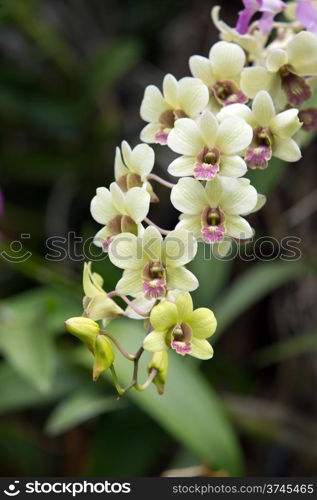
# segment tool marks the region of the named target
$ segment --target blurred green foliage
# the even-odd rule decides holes
[[[200,289],[194,293],[195,304],[215,308],[219,324],[215,338],[219,339],[214,360],[201,364],[192,359],[172,356],[166,394],[160,398],[153,388],[142,394],[130,391],[125,399],[117,401],[113,386],[105,376],[96,385],[91,382],[91,355],[63,332],[65,318],[80,315],[82,257],[65,259],[61,262],[47,262],[46,237],[74,232],[89,238],[97,230],[89,215],[89,202],[96,187],[112,180],[114,146],[125,137],[135,142],[141,123],[136,115],[144,86],[163,74],[158,68],[173,71],[171,66],[164,68],[164,40],[174,40],[178,58],[187,56],[198,48],[205,53],[216,35],[206,22],[211,4],[206,1],[195,7],[188,1],[160,1],[156,7],[148,2],[77,1],[51,2],[3,0],[0,13],[0,48],[3,58],[0,73],[0,105],[2,124],[0,155],[1,172],[0,183],[5,196],[5,216],[2,221],[2,250],[10,254],[10,241],[20,238],[21,233],[31,233],[31,239],[22,244],[33,253],[31,259],[18,263],[1,258],[0,349],[0,459],[3,473],[38,475],[156,475],[171,467],[200,464],[232,474],[269,472],[262,454],[257,469],[252,468],[253,457],[260,446],[254,430],[258,425],[251,411],[244,417],[251,425],[242,425],[239,410],[223,395],[227,390],[242,398],[258,397],[269,379],[274,386],[275,372],[263,372],[262,367],[317,350],[314,330],[277,342],[278,328],[272,319],[272,303],[278,291],[312,273],[315,266],[311,252],[298,262],[252,262],[204,260],[202,245],[191,268],[200,280]],[[274,197],[285,176],[285,164],[275,161],[266,172],[250,172],[250,178],[259,191]],[[118,320],[112,327],[113,334],[124,337],[129,349],[137,349],[142,337],[141,323]],[[105,260],[95,263],[95,269],[104,275],[108,290],[114,287],[120,273]],[[197,33],[208,34],[193,42],[190,34],[182,46],[188,47],[188,54],[180,49],[181,35],[189,30],[193,16],[197,19]],[[120,379],[125,382],[130,374],[131,364],[116,360]],[[267,219],[256,218],[260,233],[271,229],[272,214],[268,211]],[[167,208],[160,214],[171,227],[177,216]],[[275,432],[267,439],[273,447],[281,442]],[[252,335],[260,336],[263,327],[265,340],[257,344]],[[249,351],[255,346],[255,358],[248,362]],[[311,469],[296,469],[299,476]],[[167,203],[167,194],[160,193],[163,202]],[[273,221],[283,219],[280,210]],[[241,358],[235,353],[244,348]],[[242,443],[238,432],[245,433]]]

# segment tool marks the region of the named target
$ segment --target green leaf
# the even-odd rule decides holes
[[[317,332],[315,331],[295,336],[273,344],[262,349],[255,354],[255,358],[256,364],[260,367],[268,366],[274,363],[277,363],[302,354],[311,353],[317,350]]]
[[[244,312],[261,299],[278,288],[304,274],[311,270],[311,266],[307,262],[277,261],[272,262],[262,262],[254,265],[235,280],[225,292],[222,296],[219,297],[214,307],[214,309],[218,323],[216,334],[214,336],[215,339]]]
[[[195,259],[190,263],[188,267],[196,276],[199,282],[199,288],[195,291],[192,294],[195,304],[200,307],[212,307],[212,303],[215,297],[218,295],[225,285],[229,277],[233,262],[218,258],[213,257],[211,245],[205,245],[201,243],[198,246],[198,250]]]
[[[171,450],[174,444],[172,438],[140,409],[132,404],[126,404],[124,411],[108,413],[100,418],[94,425],[88,467],[84,474],[89,476],[124,477],[146,477],[153,474],[153,470],[158,470],[158,457],[166,457],[164,461],[164,468],[168,457],[166,450]],[[105,454],[105,445],[108,450]]]
[[[86,421],[103,413],[122,408],[122,402],[118,402],[115,397],[105,397],[101,395],[92,388],[92,390],[81,390],[61,401],[51,414],[45,427],[46,432],[53,436],[60,434]]]
[[[38,437],[31,427],[24,425],[18,421],[12,421],[8,422],[2,421],[0,429],[0,458],[2,465],[2,473],[5,474],[14,471],[16,474],[29,476],[35,472],[40,475],[49,475],[50,465],[48,454]]]
[[[23,377],[18,374],[15,370],[3,362],[0,366],[0,391],[1,395],[0,402],[0,414],[6,413],[27,408],[40,407],[57,400],[62,396],[70,392],[82,384],[82,380],[62,365],[58,365],[57,375],[49,392],[43,393],[31,384]]]
[[[275,188],[283,174],[286,168],[291,168],[290,164],[274,157],[269,163],[268,168],[264,171],[259,169],[249,170],[246,176],[250,179],[252,185],[256,188],[259,193],[264,194],[268,194]]]
[[[115,40],[110,42],[97,54],[88,67],[86,77],[86,88],[89,95],[93,97],[106,90],[114,84],[139,60],[141,51],[139,43],[135,40],[131,39],[124,39],[120,40]]]
[[[53,380],[56,357],[56,351],[52,334],[58,331],[63,331],[63,323],[67,314],[71,313],[71,301],[48,289],[40,288],[2,302],[0,308],[0,350],[12,367],[30,382],[39,390],[43,392],[49,391]],[[68,310],[64,305],[70,306]]]
[[[39,317],[32,320],[15,315],[13,309],[7,308],[4,312],[2,307],[2,317],[6,315],[8,319],[3,321],[0,327],[0,348],[9,363],[13,367],[22,375],[36,386],[40,391],[45,392],[50,388],[54,372],[55,356],[53,340],[44,325],[42,325]]]
[[[168,378],[166,390],[163,396],[159,396],[153,386],[141,393],[134,390],[128,391],[127,396],[179,441],[204,461],[215,467],[226,470],[233,475],[241,474],[242,468],[242,458],[235,434],[219,397],[198,370],[197,365],[193,359],[181,357],[171,352],[170,358]],[[136,321],[116,320],[109,329],[124,345],[130,353],[136,351],[142,342],[144,331],[141,323]],[[131,381],[132,373],[132,363],[121,357],[117,356],[115,360],[115,367],[121,384],[126,385]],[[75,361],[91,368],[91,358],[87,352],[81,348],[77,352]],[[140,362],[140,382],[146,378],[146,364],[150,358],[146,352]]]

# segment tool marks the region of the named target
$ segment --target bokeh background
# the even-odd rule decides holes
[[[84,260],[81,243],[59,263],[48,259],[47,238],[58,236],[67,239],[59,246],[74,249],[74,235],[90,239],[98,228],[89,214],[89,204],[97,186],[107,185],[112,181],[114,148],[124,138],[136,145],[140,128],[139,107],[146,84],[161,84],[164,74],[171,71],[178,78],[188,74],[188,57],[195,53],[206,55],[218,35],[209,18],[212,2],[181,0],[2,0],[0,8],[0,110],[1,114],[0,183],[6,205],[1,222],[0,297],[0,459],[2,475],[68,475],[143,476],[167,474],[177,468],[176,475],[317,475],[317,381],[316,274],[316,142],[309,136],[302,161],[295,164],[272,163],[267,171],[250,173],[257,189],[269,196],[264,210],[250,218],[257,230],[257,239],[269,234],[275,241],[260,240],[248,247],[248,254],[261,253],[263,259],[202,260],[203,248],[192,266],[202,285],[194,295],[196,305],[212,306],[219,320],[214,359],[201,364],[188,357],[171,356],[171,368],[165,396],[159,397],[152,388],[141,396],[133,391],[119,401],[107,376],[95,384],[91,383],[90,358],[79,342],[64,333],[63,322],[68,317],[81,314],[81,274]],[[163,188],[157,188],[162,204],[154,206],[150,217],[164,227],[171,229],[178,219]],[[140,322],[117,322],[113,331],[136,349],[143,333]],[[105,260],[99,261],[93,267],[104,276],[107,290],[113,289],[120,273]],[[223,19],[234,25],[240,1],[221,2]],[[278,243],[285,237],[298,238],[295,260],[287,249],[282,260]],[[158,146],[157,172],[166,177],[167,152]],[[124,380],[131,372],[128,361],[117,369]],[[86,259],[95,257],[93,245],[85,247]],[[26,251],[33,253],[29,259],[23,258]]]

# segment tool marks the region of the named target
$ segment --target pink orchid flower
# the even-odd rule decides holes
[[[317,10],[311,1],[300,1],[297,6],[296,11],[296,16],[298,20],[304,28],[308,30],[317,35]]]
[[[263,13],[259,21],[259,29],[265,34],[269,34],[272,28],[273,22],[274,17],[286,7],[285,3],[279,0],[242,0],[245,8],[239,12],[239,16],[238,21],[236,26],[236,30],[242,35],[247,33],[248,29],[251,19],[255,13],[259,12]]]

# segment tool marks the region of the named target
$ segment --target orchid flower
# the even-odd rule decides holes
[[[197,78],[185,77],[178,81],[169,73],[163,80],[163,94],[156,86],[151,85],[146,88],[140,110],[141,118],[145,121],[150,123],[141,131],[141,141],[148,143],[158,143],[166,146],[168,135],[173,128],[176,120],[183,117],[196,118],[207,106],[209,99],[209,92],[207,87],[202,81]]]
[[[279,0],[242,0],[245,8],[239,12],[238,23],[237,21],[236,30],[242,35],[247,33],[251,19],[255,13],[260,12],[262,13],[261,17],[258,23],[259,29],[267,36],[271,31],[273,24],[274,17],[284,9],[286,8],[286,4]]]
[[[299,2],[296,8],[296,17],[302,26],[307,30],[317,35],[317,10],[316,5],[311,1],[306,1],[304,0]]]

